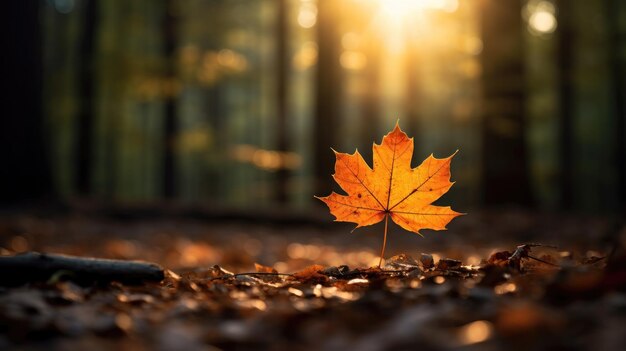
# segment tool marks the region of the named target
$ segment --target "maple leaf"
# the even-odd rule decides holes
[[[419,234],[421,229],[445,230],[448,223],[454,218],[462,214],[453,210],[448,206],[436,206],[431,204],[448,191],[453,184],[450,180],[450,163],[456,152],[447,158],[437,159],[432,154],[416,168],[410,167],[414,146],[413,138],[408,138],[396,122],[394,130],[384,136],[380,145],[373,143],[373,170],[365,161],[358,151],[352,154],[335,152],[336,158],[334,179],[348,195],[343,195],[332,192],[329,196],[317,198],[326,203],[331,213],[336,217],[335,221],[351,222],[358,224],[354,229],[385,221],[385,230],[379,268],[382,261],[386,244],[388,222],[389,218],[404,229]]]

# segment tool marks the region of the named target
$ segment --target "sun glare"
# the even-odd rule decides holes
[[[378,15],[375,21],[388,38],[393,38],[403,35],[403,33],[414,33],[427,31],[434,17],[430,14],[441,13],[455,13],[459,6],[459,0],[369,0],[373,2],[378,9]]]
[[[447,12],[455,12],[458,7],[458,0],[378,0],[382,14],[386,17],[393,20],[403,19],[414,14],[418,11],[429,10],[437,10]]]
[[[396,19],[401,18],[405,16],[412,11],[420,9],[419,5],[422,1],[408,0],[380,0],[380,6],[383,14],[387,17],[391,19]]]

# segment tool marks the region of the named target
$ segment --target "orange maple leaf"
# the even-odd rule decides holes
[[[450,163],[456,152],[447,158],[437,159],[432,154],[416,168],[411,168],[411,162],[414,146],[413,138],[409,138],[396,123],[395,129],[383,137],[382,144],[373,144],[373,170],[365,161],[358,151],[353,154],[335,152],[336,158],[334,179],[348,195],[343,195],[333,192],[327,197],[315,197],[326,203],[331,213],[336,217],[335,221],[352,222],[357,224],[356,228],[375,224],[385,220],[385,228],[383,244],[379,265],[381,265],[386,243],[388,222],[389,218],[404,229],[418,234],[421,229],[445,230],[448,223],[454,218],[462,214],[455,211],[449,207],[435,206],[431,204],[446,193],[454,183],[450,181]]]

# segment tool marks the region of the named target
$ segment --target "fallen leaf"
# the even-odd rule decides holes
[[[389,260],[386,260],[385,268],[396,270],[405,270],[407,271],[414,270],[419,268],[418,263],[412,256],[405,254],[400,254],[390,258]]]
[[[434,267],[434,259],[432,255],[430,254],[422,253],[420,257],[420,263],[422,264],[422,268],[427,269]]]
[[[487,261],[487,265],[492,266],[501,267],[505,267],[509,265],[509,258],[512,255],[510,251],[500,251],[492,254],[490,256]]]
[[[447,158],[437,159],[432,154],[416,168],[410,167],[415,143],[396,125],[394,130],[384,136],[381,144],[373,144],[373,170],[365,161],[358,151],[352,154],[335,152],[336,158],[334,179],[348,195],[343,195],[333,192],[327,197],[317,197],[326,204],[337,221],[357,223],[356,228],[375,224],[385,220],[385,237],[380,261],[384,254],[388,222],[389,218],[404,229],[419,234],[421,229],[445,230],[448,223],[461,213],[454,211],[448,206],[435,206],[431,204],[448,191],[453,184],[450,180],[450,162],[456,152]]]
[[[438,270],[447,270],[461,267],[462,263],[461,261],[448,258],[444,258],[439,260],[436,266],[437,271]]]
[[[256,272],[262,274],[257,277],[253,277],[262,281],[270,282],[272,283],[276,283],[282,281],[282,279],[278,274],[277,270],[272,267],[263,265],[258,263],[254,263]]]
[[[257,273],[277,273],[276,269],[275,269],[272,267],[267,266],[257,263],[255,263],[255,269]]]
[[[326,267],[319,265],[312,265],[307,267],[300,271],[293,273],[292,278],[293,278],[301,282],[310,282],[314,281],[319,282],[325,282],[328,278],[328,277],[320,273]]]

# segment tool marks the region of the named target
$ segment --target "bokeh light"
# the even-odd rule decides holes
[[[493,327],[491,323],[483,320],[478,320],[480,321],[475,321],[464,326],[459,330],[459,338],[462,344],[473,344],[483,342],[490,338],[493,333]]]
[[[317,19],[317,8],[315,4],[310,2],[302,2],[298,14],[297,21],[300,26],[304,28],[311,28],[316,25]]]
[[[548,1],[542,1],[536,2],[529,2],[527,6],[525,7],[523,15],[528,20],[528,28],[532,35],[543,35],[553,33],[557,27],[556,8],[554,4]]]

